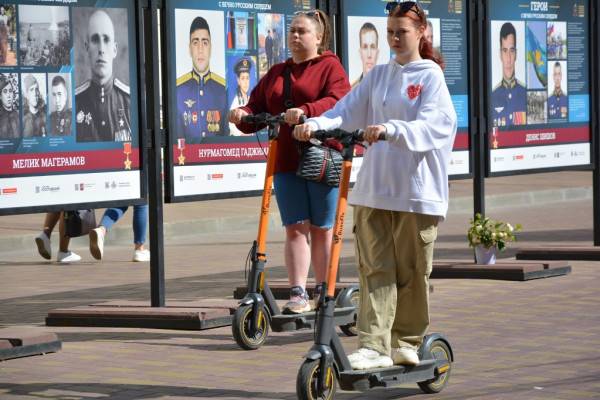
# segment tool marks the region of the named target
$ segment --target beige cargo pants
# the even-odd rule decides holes
[[[421,343],[429,325],[429,278],[432,268],[434,242],[437,236],[437,225],[439,217],[421,214],[377,209],[361,206],[354,206],[354,216],[355,248],[360,280],[360,309],[357,323],[360,347],[370,348],[388,356],[392,347],[412,347],[416,349]]]

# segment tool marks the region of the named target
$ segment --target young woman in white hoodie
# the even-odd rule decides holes
[[[348,202],[354,206],[355,249],[360,278],[359,349],[348,357],[354,369],[366,369],[390,366],[394,364],[416,365],[419,361],[417,351],[429,326],[429,282],[438,222],[445,217],[448,206],[448,180],[447,171],[456,132],[456,115],[442,70],[443,64],[423,35],[428,23],[423,9],[415,1],[388,4],[387,39],[396,56],[387,64],[374,67],[358,86],[338,102],[332,110],[295,128],[294,135],[297,140],[308,140],[312,131],[340,128],[349,131],[365,128],[365,139],[370,145],[364,155],[363,163]],[[385,133],[386,141],[376,140],[381,133]]]

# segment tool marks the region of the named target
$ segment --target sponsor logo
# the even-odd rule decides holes
[[[534,154],[533,157],[534,161],[536,159],[543,159],[547,157],[547,155],[546,154],[536,153],[538,154]]]
[[[520,160],[524,160],[524,155],[520,154],[518,155],[514,155],[513,157],[513,161]]]
[[[494,157],[494,162],[504,162],[505,158],[503,157]]]
[[[585,153],[584,151],[571,151],[571,157],[582,157],[586,154]]]
[[[253,173],[243,172],[238,172],[237,174],[237,178],[239,179],[250,178],[248,179],[256,178],[257,174]]]
[[[37,186],[35,188],[35,193],[40,193],[40,188],[41,187]]]
[[[16,194],[17,192],[17,188],[15,187],[11,188],[3,188],[2,190],[2,194]]]
[[[207,174],[207,179],[210,180],[219,180],[223,179],[224,175],[223,173],[215,173],[211,174]]]
[[[46,186],[42,186],[41,189],[42,192],[56,192],[60,191],[60,187],[58,186],[54,186],[44,185]]]

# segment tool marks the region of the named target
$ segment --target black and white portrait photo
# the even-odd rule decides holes
[[[26,5],[19,5],[18,9],[20,38],[20,64],[26,66],[57,66],[70,65],[69,7]]]
[[[49,132],[50,136],[67,136],[71,134],[72,128],[72,119],[71,74],[67,73],[48,73],[49,110],[50,114],[49,119]]]
[[[73,25],[75,68],[75,120],[76,141],[81,142],[104,142],[108,141],[125,142],[131,141],[131,117],[130,110],[128,21],[127,8],[91,8],[77,7],[72,9],[73,15]]]
[[[39,137],[45,137],[47,133],[46,125],[47,107],[46,74],[42,73],[21,73],[22,103],[23,108],[22,125],[23,129],[22,138]]]
[[[19,109],[19,95],[18,90],[19,86],[18,79],[18,74],[10,73],[0,73],[0,139],[16,139],[20,138]]]

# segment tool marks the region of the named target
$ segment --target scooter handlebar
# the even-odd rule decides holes
[[[311,132],[311,138],[318,139],[316,140],[324,141],[330,138],[342,141],[349,139],[354,143],[359,143],[364,141],[364,130],[362,129],[357,130],[351,132],[339,129],[332,130],[319,130]],[[385,133],[381,133],[378,138],[378,140],[386,140],[386,136]]]
[[[255,115],[249,114],[242,117],[242,122],[249,124],[265,124],[272,125],[281,124],[285,122],[284,118],[285,114],[283,113],[278,115],[274,115],[266,113],[253,114]],[[299,124],[303,124],[307,118],[301,114]]]

